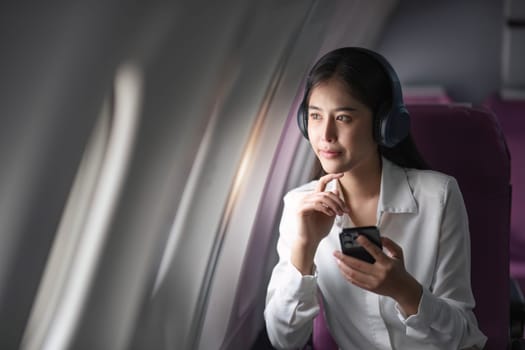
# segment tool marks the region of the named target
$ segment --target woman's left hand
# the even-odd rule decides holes
[[[369,241],[365,236],[361,235],[356,239],[358,243],[373,256],[376,261],[372,264],[344,254],[338,250],[334,252],[340,271],[347,280],[353,284],[369,291],[382,295],[392,297],[401,306],[407,317],[417,313],[422,292],[422,287],[406,270],[404,266],[403,249],[389,238],[382,237],[382,242],[387,254],[374,244]]]

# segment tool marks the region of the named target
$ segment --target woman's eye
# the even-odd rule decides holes
[[[314,120],[318,120],[321,119],[321,115],[317,113],[311,113],[310,116],[310,118]]]
[[[338,115],[336,118],[336,120],[344,122],[350,122],[352,120],[351,116],[345,115]]]

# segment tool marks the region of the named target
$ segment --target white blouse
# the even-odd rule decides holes
[[[404,169],[383,158],[380,196],[377,211],[377,224],[382,235],[390,238],[403,248],[405,269],[424,287],[417,314],[406,318],[394,300],[365,290],[353,285],[344,279],[338,268],[333,252],[340,249],[339,234],[343,227],[354,227],[348,215],[337,217],[329,234],[321,242],[315,256],[315,272],[313,276],[302,276],[290,262],[290,250],[297,233],[296,210],[301,197],[316,189],[316,181],[307,184],[288,192],[284,198],[284,208],[280,226],[280,235],[277,248],[280,259],[273,271],[268,288],[264,313],[268,335],[273,345],[280,349],[302,348],[311,334],[313,318],[319,313],[318,292],[323,299],[328,328],[341,349],[460,349],[476,346],[482,348],[487,339],[479,330],[472,310],[475,304],[470,285],[470,244],[467,215],[462,196],[455,179],[439,172]],[[338,183],[334,179],[326,189],[333,190]]]

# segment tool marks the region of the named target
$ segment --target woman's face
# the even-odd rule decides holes
[[[373,118],[371,110],[352,96],[347,85],[337,77],[321,83],[312,89],[308,105],[308,134],[311,145],[326,173],[334,173],[347,172],[378,156],[378,148],[373,136]]]

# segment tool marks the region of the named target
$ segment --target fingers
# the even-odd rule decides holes
[[[356,240],[379,264],[387,264],[390,258],[403,260],[403,253],[402,248],[390,239],[386,237],[381,237],[382,241],[383,247],[386,248],[389,256],[385,255],[382,249],[373,243],[364,235],[359,235]],[[373,265],[355,258],[347,256],[339,252],[338,251],[336,257],[352,267],[353,268],[365,272],[369,272],[371,271],[370,267]]]
[[[369,263],[353,257],[351,256],[346,255],[340,251],[334,251],[333,255],[335,256],[338,261],[339,262],[340,262],[347,268],[366,273],[369,273],[371,270],[372,264],[369,264]]]
[[[309,205],[305,208],[307,212],[308,211],[312,211],[310,210],[321,212],[328,216],[341,215],[340,213],[339,215],[340,210],[335,206],[331,203],[329,204],[328,205],[326,200],[314,200],[309,203]]]
[[[369,240],[366,236],[365,236],[361,234],[357,237],[356,241],[377,261],[383,262],[387,257],[386,256],[383,252],[381,248],[380,248]]]
[[[339,196],[338,191],[332,192],[320,192],[315,195],[316,199],[321,202],[322,205],[330,209],[339,215],[343,215],[344,213],[348,213],[348,209],[343,200]]]
[[[317,192],[324,192],[327,184],[331,181],[335,179],[337,179],[343,177],[344,173],[337,173],[335,174],[328,174],[320,178],[317,184],[316,191]]]
[[[328,216],[341,215],[349,212],[348,208],[340,197],[337,189],[333,191],[325,191],[327,184],[332,180],[340,178],[344,175],[342,172],[337,174],[329,174],[324,176],[319,179],[315,192],[312,193],[304,198],[303,206],[300,211],[304,215],[309,215],[314,211],[321,212]]]
[[[364,261],[345,255],[339,251],[335,251],[334,254],[339,269],[344,278],[355,285],[378,294],[394,297],[400,293],[400,288],[410,275],[405,269],[402,259],[403,255],[402,248],[388,238],[383,238],[382,242],[387,250],[389,255],[392,254],[392,257],[387,256],[381,249],[371,242],[364,236],[359,236],[357,240],[376,260],[375,264],[370,264]]]
[[[305,199],[303,211],[306,213],[312,210],[320,211],[330,216],[336,215],[342,215],[348,212],[348,210],[343,202],[336,193],[332,192],[317,192],[319,193],[314,193]]]
[[[372,272],[373,265],[350,256],[347,256],[342,253],[338,251],[334,251],[334,255],[339,268],[342,274],[347,280],[356,285],[362,288],[368,289],[372,284],[375,278]]]
[[[390,239],[386,237],[381,237],[382,242],[383,246],[387,251],[388,255],[392,258],[400,259],[403,260],[403,251],[401,247],[393,241]]]

